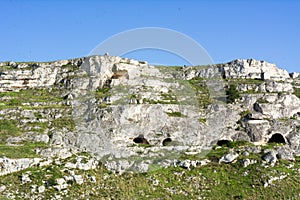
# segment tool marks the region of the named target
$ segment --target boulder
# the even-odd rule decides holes
[[[273,166],[277,161],[277,156],[276,158],[277,152],[273,150],[271,150],[267,151],[263,156],[262,159],[268,163]]]
[[[251,141],[254,142],[260,142],[264,141],[267,136],[268,130],[270,127],[269,121],[265,120],[248,120],[245,124],[245,126],[247,133],[250,138]]]
[[[232,152],[230,153],[229,153],[220,158],[219,163],[223,163],[221,162],[228,163],[232,163],[239,155],[238,153]]]
[[[294,161],[295,159],[293,154],[293,150],[291,150],[288,146],[284,146],[282,147],[276,148],[277,156],[279,159],[286,160]]]

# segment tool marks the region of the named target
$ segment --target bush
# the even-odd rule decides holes
[[[234,84],[230,84],[226,90],[227,102],[227,103],[231,103],[235,102],[235,100],[240,98],[240,94],[238,90],[236,88],[238,87]]]

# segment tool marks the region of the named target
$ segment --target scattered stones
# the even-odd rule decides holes
[[[40,134],[42,135],[37,135],[34,137],[34,141],[37,142],[41,142],[48,143],[49,141],[49,136],[45,134]]]
[[[88,176],[89,180],[93,183],[96,183],[97,181],[95,176]]]
[[[249,166],[250,165],[257,163],[257,160],[249,159],[248,158],[246,159],[241,160],[241,161],[243,165],[244,168],[245,166],[245,168]]]
[[[54,185],[53,188],[58,189],[56,190],[60,191],[67,188],[68,186],[68,185],[65,180],[64,178],[58,178],[60,179],[56,179],[56,181],[57,185]]]
[[[75,175],[74,178],[75,182],[80,185],[83,184],[84,181],[82,175]]]
[[[270,177],[270,179],[264,183],[264,187],[268,187],[268,186],[272,185],[273,182],[277,180],[281,180],[287,177],[287,175],[282,175],[278,177]]]
[[[185,160],[181,161],[177,161],[176,166],[175,164],[175,168],[177,166],[190,170],[191,167],[197,167],[198,163],[198,162],[197,160],[193,161],[195,160]]]
[[[22,174],[22,176],[20,178],[22,184],[29,183],[33,180],[30,179],[30,174],[32,173],[24,173],[26,174]]]
[[[76,158],[76,163],[67,162],[65,165],[66,168],[74,169],[87,170],[95,169],[98,165],[99,163],[96,159],[92,158],[90,158],[86,157],[84,158],[88,160],[84,163],[81,161],[83,161],[83,157],[80,157],[80,156]]]

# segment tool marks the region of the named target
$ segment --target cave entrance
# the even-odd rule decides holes
[[[167,138],[165,139],[164,139],[162,143],[164,145],[162,146],[166,146],[170,145],[171,141],[172,143],[172,139],[171,138]]]
[[[277,133],[275,135],[274,133],[270,139],[269,139],[268,143],[280,143],[285,144],[286,143],[285,139],[281,134]]]
[[[218,142],[217,140],[217,145],[220,146],[229,146],[230,142],[229,140],[219,140]]]
[[[133,141],[134,143],[139,144],[145,144],[149,145],[149,143],[143,136],[139,136],[133,139]]]

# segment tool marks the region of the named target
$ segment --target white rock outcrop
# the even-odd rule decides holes
[[[240,78],[253,79],[272,80],[276,80],[276,81],[289,79],[290,78],[289,74],[286,70],[278,69],[275,64],[271,64],[264,61],[259,61],[252,59],[242,60],[244,59],[239,59],[228,63],[224,65],[224,74],[226,78]]]

